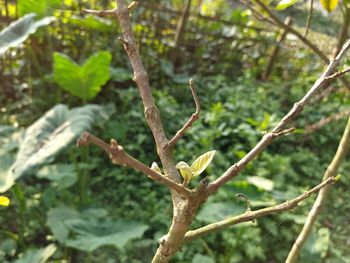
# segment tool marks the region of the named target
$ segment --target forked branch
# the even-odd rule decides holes
[[[178,140],[183,136],[186,131],[199,117],[200,109],[200,105],[197,94],[196,93],[195,83],[193,79],[190,79],[189,83],[193,98],[194,98],[195,106],[196,106],[196,110],[185,124],[174,136],[166,145],[166,147],[173,148]]]
[[[153,180],[158,182],[174,190],[180,194],[188,197],[193,195],[192,191],[186,188],[181,184],[177,183],[173,181],[167,177],[157,172],[146,165],[142,163],[128,154],[123,148],[123,147],[118,144],[116,140],[112,139],[110,144],[105,143],[104,141],[93,135],[85,131],[77,141],[77,146],[84,146],[89,144],[93,144],[97,146],[103,150],[108,153],[111,160],[114,164],[118,164],[123,166],[127,166],[141,172],[146,175]]]
[[[198,238],[209,233],[217,231],[231,226],[239,223],[251,221],[256,219],[273,213],[291,210],[291,209],[295,207],[302,201],[307,198],[312,194],[318,191],[324,187],[333,183],[336,181],[336,177],[331,177],[326,180],[313,188],[311,190],[307,191],[301,195],[291,200],[289,200],[277,205],[261,209],[254,211],[250,211],[248,210],[244,213],[240,215],[236,216],[217,222],[213,223],[197,229],[189,231],[185,234],[184,242],[188,242]]]

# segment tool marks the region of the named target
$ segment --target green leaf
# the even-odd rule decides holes
[[[320,0],[320,2],[323,7],[327,12],[331,12],[332,11],[338,6],[339,0]]]
[[[283,10],[293,5],[298,1],[296,0],[281,0],[277,5],[275,9],[279,11]]]
[[[212,150],[200,156],[195,160],[191,166],[192,174],[193,172],[193,177],[195,177],[201,174],[208,166],[211,162],[214,156],[216,151],[214,150]]]
[[[215,261],[210,257],[200,254],[195,254],[194,258],[192,259],[192,263],[215,263]]]
[[[25,41],[29,36],[31,34],[35,33],[39,27],[48,25],[56,19],[53,17],[46,17],[38,21],[34,21],[35,14],[32,13],[27,15],[24,17],[12,23],[7,27],[3,29],[0,33],[0,56],[11,47],[17,47]]]
[[[112,245],[122,249],[129,240],[142,237],[148,226],[144,224],[132,221],[121,220],[113,221],[104,214],[92,213],[88,210],[82,213],[79,213],[69,208],[63,207],[59,207],[49,211],[48,216],[48,225],[58,240],[67,246],[86,251],[93,251],[99,247],[107,245]],[[66,218],[65,215],[69,215]]]
[[[20,258],[13,262],[15,263],[34,263],[32,262],[39,263],[44,263],[53,255],[57,248],[56,247],[54,244],[51,244],[46,247],[41,249],[29,249],[26,251],[25,252],[21,258]]]
[[[91,30],[91,31],[110,32],[114,30],[114,27],[112,21],[113,20],[102,18],[103,17],[89,16],[90,15],[82,17],[78,16],[72,16],[67,19],[69,19],[69,23],[75,25],[79,26],[84,27]]]
[[[7,184],[0,184],[0,193],[5,191],[10,188],[8,182],[12,182],[24,175],[30,175],[37,171],[41,166],[48,163],[53,160],[53,157],[75,140],[84,131],[89,129],[96,119],[101,118],[105,118],[103,107],[96,105],[87,105],[83,107],[79,107],[69,110],[66,105],[57,105],[50,110],[42,117],[29,127],[26,131],[25,136],[21,144],[14,163],[7,174],[7,178],[2,178],[2,182]]]
[[[29,13],[35,13],[39,16],[41,17],[53,14],[55,10],[59,10],[61,7],[61,0],[18,0],[17,4],[20,17],[21,16],[22,16]]]
[[[54,55],[54,81],[71,94],[80,98],[84,101],[90,100],[96,97],[101,90],[101,86],[105,84],[110,79],[109,66],[112,57],[110,53],[105,51],[100,51],[91,56],[84,64],[80,66],[67,56],[63,54],[55,52]]]
[[[180,173],[184,179],[185,182],[190,182],[190,181],[192,177],[192,170],[189,165],[185,162],[184,161],[180,161],[176,166],[176,170],[177,168],[180,172]]]
[[[57,186],[58,189],[61,190],[68,188],[73,185],[77,182],[77,176],[72,165],[70,164],[54,164],[52,165],[48,165],[43,167],[36,173],[36,177],[49,180],[52,181],[54,186]]]

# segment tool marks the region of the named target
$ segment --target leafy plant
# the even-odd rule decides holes
[[[109,66],[111,59],[111,53],[104,51],[100,51],[91,56],[83,65],[79,65],[66,55],[59,53],[54,53],[54,80],[65,90],[71,94],[78,97],[84,101],[88,101],[94,99],[101,90],[101,86],[105,84],[110,77]]]
[[[57,248],[56,247],[54,244],[51,244],[46,247],[41,249],[28,249],[20,258],[13,262],[16,263],[34,263],[32,262],[39,263],[45,263],[55,252]]]

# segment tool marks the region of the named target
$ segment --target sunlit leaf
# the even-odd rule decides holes
[[[273,190],[274,184],[274,182],[273,181],[262,177],[256,176],[252,176],[247,178],[247,181],[252,184],[259,188],[261,188],[267,191],[269,191]]]
[[[195,177],[201,174],[208,166],[211,162],[214,156],[216,151],[214,150],[212,150],[200,156],[195,160],[191,166],[191,169],[193,173],[193,177]]]
[[[0,196],[0,206],[9,206],[10,202],[10,199],[4,196]]]
[[[51,244],[46,247],[47,248],[37,249],[29,249],[26,251],[24,253],[21,258],[20,258],[13,262],[15,263],[43,263],[47,262],[49,258],[53,255],[57,248],[54,244]]]
[[[36,32],[39,27],[47,25],[54,21],[56,19],[53,17],[46,17],[40,20],[36,21],[34,19],[36,15],[31,13],[16,21],[12,23],[0,32],[0,56],[11,47],[17,47],[21,44],[32,34]]]
[[[331,12],[332,11],[338,6],[339,0],[320,0],[320,2],[323,7],[327,12]]]
[[[298,0],[281,0],[277,5],[275,9],[279,11],[283,10],[295,4]]]
[[[22,16],[29,13],[35,13],[40,17],[49,15],[53,15],[55,11],[60,9],[62,4],[60,0],[18,0],[17,4],[18,8],[19,15]]]
[[[58,52],[54,53],[54,80],[65,90],[71,94],[80,98],[84,101],[90,100],[96,97],[101,90],[101,86],[105,84],[110,79],[109,66],[112,57],[110,53],[105,51],[94,53],[83,65],[79,65],[67,56]]]
[[[71,143],[76,140],[79,135],[84,131],[90,129],[93,122],[100,118],[106,118],[106,114],[103,107],[96,105],[87,105],[83,107],[79,107],[69,110],[66,105],[57,105],[50,110],[42,117],[29,127],[26,131],[23,141],[20,145],[15,161],[7,174],[6,178],[1,178],[0,182],[5,183],[7,185],[0,185],[0,189],[3,193],[11,186],[6,183],[10,181],[13,182],[20,177],[24,175],[30,175],[32,174],[43,165],[52,161],[56,154],[57,154]]]
[[[191,180],[192,176],[192,171],[190,167],[186,162],[182,161],[180,161],[176,166],[176,170],[177,168],[180,172],[180,173],[184,179],[185,182],[189,182]]]

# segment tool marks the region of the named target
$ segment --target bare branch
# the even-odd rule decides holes
[[[334,60],[331,61],[327,68],[317,81],[314,84],[305,96],[301,100],[294,104],[293,108],[289,111],[273,129],[272,132],[265,134],[258,144],[245,156],[235,164],[230,167],[226,172],[213,182],[209,184],[208,189],[208,195],[212,194],[218,190],[221,186],[234,177],[251,161],[269,145],[276,138],[276,134],[282,131],[286,125],[290,123],[294,118],[300,114],[305,106],[309,103],[311,98],[321,90],[324,86],[328,85],[329,81],[327,77],[334,73],[334,72],[339,65],[341,58],[345,55],[346,51],[350,48],[350,38],[344,45],[342,49]]]
[[[185,124],[174,136],[166,145],[166,147],[173,148],[178,140],[183,136],[186,131],[199,117],[200,109],[200,105],[197,94],[196,93],[195,83],[193,79],[190,79],[189,83],[194,100],[196,108],[196,110]]]
[[[193,195],[191,190],[187,189],[181,184],[177,183],[173,181],[167,177],[153,170],[152,169],[126,153],[122,146],[119,145],[116,140],[112,139],[110,145],[109,145],[102,140],[95,136],[85,131],[77,141],[77,146],[84,146],[89,144],[93,144],[97,146],[103,150],[108,153],[111,160],[114,164],[118,164],[123,166],[127,166],[141,172],[146,175],[153,180],[158,182],[174,190],[180,194],[189,197]]]
[[[324,187],[333,183],[336,182],[335,177],[331,177],[326,180],[310,190],[295,198],[274,206],[269,207],[261,209],[254,211],[250,211],[248,210],[244,213],[240,215],[236,216],[214,223],[205,226],[195,230],[188,231],[184,238],[184,242],[188,242],[198,238],[209,233],[223,229],[240,223],[245,222],[251,221],[256,219],[273,213],[291,210],[291,209],[296,207],[299,203],[307,198],[312,194],[318,191]]]
[[[310,0],[310,4],[307,20],[305,28],[305,32],[303,36],[304,37],[306,38],[310,28],[312,17],[313,11],[313,7],[314,1],[312,0]]]

